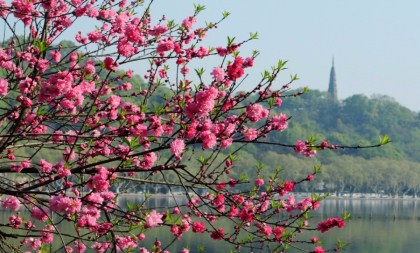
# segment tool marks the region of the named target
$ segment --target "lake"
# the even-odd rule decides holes
[[[317,232],[306,232],[305,238],[316,236],[325,243],[324,245],[334,246],[339,238],[343,242],[350,243],[345,252],[356,253],[416,253],[420,252],[420,199],[340,199],[330,198],[321,202],[320,208],[315,212],[312,213],[314,217],[310,222],[315,226],[321,220],[335,216],[340,216],[345,211],[350,212],[351,216],[350,220],[343,229],[335,228],[324,234]],[[188,233],[181,238],[189,247],[191,253],[198,252],[199,247],[204,246],[206,252],[211,253],[228,252],[234,247],[224,242],[214,241],[205,236],[197,236],[196,234]],[[174,244],[171,248],[171,252],[179,252],[185,245]],[[243,248],[240,252],[264,253],[269,251],[251,250]],[[154,201],[157,206],[165,206],[166,200],[159,199]],[[148,236],[154,239],[158,238],[162,239],[162,233],[158,233]],[[285,252],[293,253],[304,252],[296,249],[291,249]],[[306,245],[305,249],[313,249],[313,245]],[[169,241],[171,238],[166,238],[162,241]],[[170,205],[173,203],[166,203]]]
[[[343,242],[351,243],[345,252],[358,253],[415,253],[420,252],[420,199],[336,199],[330,198],[321,202],[321,205],[317,212],[312,213],[314,218],[310,220],[312,226],[316,226],[319,221],[330,217],[339,216],[345,211],[350,212],[352,218],[343,229],[332,229],[328,233],[324,234],[317,232],[308,232],[304,234],[305,238],[316,236],[327,245],[333,246],[339,238]],[[230,252],[232,245],[222,241],[214,241],[206,234],[195,234],[190,232],[183,235],[180,243],[175,242],[169,249],[172,253],[180,252],[184,247],[188,247],[191,253],[196,252],[201,248],[202,252],[211,253]],[[159,229],[147,233],[148,240],[144,240],[144,245],[149,248],[157,237],[165,243],[172,241],[173,237],[169,234],[167,229],[163,230]],[[165,197],[159,197],[151,200],[151,205],[162,207],[175,205],[174,200],[170,200]],[[126,202],[127,198],[131,202],[139,201],[139,197],[132,195],[118,199],[120,204]],[[1,209],[1,223],[7,223],[10,212]],[[243,248],[238,252],[251,252],[255,253],[259,252],[264,253],[270,251],[252,250]],[[304,245],[303,248],[313,250],[313,245]],[[292,249],[286,252],[296,253],[304,251]],[[62,229],[67,231],[68,226],[62,227]],[[86,252],[93,252],[91,249]]]

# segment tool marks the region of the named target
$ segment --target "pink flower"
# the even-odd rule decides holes
[[[46,161],[42,159],[39,162],[39,167],[40,165],[39,172],[42,173],[49,173],[51,172],[53,167],[52,164],[51,164]]]
[[[106,57],[104,60],[105,69],[110,70],[108,71],[113,71],[115,67],[114,60],[110,57]]]
[[[324,249],[320,246],[319,246],[315,247],[315,248],[313,252],[316,253],[324,253]]]
[[[192,229],[194,233],[204,233],[205,231],[205,226],[203,222],[194,222],[192,225]]]
[[[276,240],[280,240],[283,233],[284,233],[285,229],[282,227],[276,226],[273,230],[274,236]]]
[[[182,249],[180,253],[189,253],[189,250],[185,248],[183,249]]]
[[[31,217],[42,221],[45,222],[48,218],[47,212],[46,211],[39,208],[35,206],[34,206],[31,211]]]
[[[258,131],[256,129],[252,128],[246,128],[245,126],[244,133],[244,139],[248,141],[252,141],[256,139],[258,136]]]
[[[267,225],[265,226],[263,226],[260,231],[261,233],[268,237],[273,233],[272,227]]]
[[[80,199],[67,197],[68,196],[59,195],[57,196],[52,196],[50,200],[49,199],[50,208],[52,211],[59,212],[64,212],[68,215],[70,215],[80,211],[82,205]]]
[[[240,57],[236,57],[233,63],[227,66],[228,74],[229,79],[233,81],[240,77],[244,74],[243,65],[243,59]]]
[[[211,235],[210,235],[212,239],[217,240],[222,240],[224,235],[224,229],[222,228],[217,229],[219,230],[212,231]]]
[[[321,222],[317,225],[317,229],[323,233],[327,232],[330,229],[334,227],[338,227],[341,228],[345,226],[345,221],[339,218],[330,218],[325,221]]]
[[[264,180],[260,178],[256,178],[258,179],[255,179],[255,185],[258,187],[262,186],[263,184],[264,186]]]
[[[223,205],[225,200],[224,199],[224,195],[222,194],[218,194],[215,199],[214,199],[212,204],[216,207]]]
[[[277,116],[273,116],[270,121],[271,124],[273,128],[273,130],[282,131],[284,131],[288,126],[287,116],[284,114],[282,113]]]
[[[210,149],[214,147],[217,143],[217,140],[215,135],[210,131],[205,131],[201,133],[200,137],[202,141],[202,145],[204,149]]]
[[[277,107],[280,107],[282,104],[282,99],[278,97],[276,97],[275,100],[275,104],[273,104]]]
[[[187,31],[189,31],[193,25],[194,25],[197,20],[194,16],[190,16],[183,20],[182,25]]]
[[[286,182],[285,182],[283,187],[284,191],[289,192],[291,192],[294,188],[295,183],[292,181],[288,181]]]
[[[0,78],[0,95],[2,96],[6,96],[8,92],[8,81],[6,79]]]
[[[163,215],[156,212],[156,210],[152,210],[147,216],[145,220],[146,222],[146,226],[149,227],[155,227],[163,223],[162,219]]]
[[[22,223],[22,218],[18,216],[14,215],[11,215],[9,218],[9,224],[14,228],[18,228]]]
[[[149,34],[153,36],[158,36],[166,32],[168,29],[166,25],[155,25],[152,30],[149,31]]]
[[[175,155],[178,160],[181,160],[181,155],[185,148],[185,145],[184,140],[180,139],[175,139],[170,145],[171,154]]]
[[[86,247],[83,243],[76,241],[74,243],[75,247],[74,245],[75,251],[77,253],[84,253],[86,251]]]
[[[224,80],[225,74],[224,70],[220,67],[215,67],[211,73],[211,74],[215,80],[219,82]]]
[[[7,208],[8,208],[14,211],[18,211],[20,207],[20,203],[19,199],[14,196],[10,196],[3,202],[2,207]]]
[[[115,108],[114,109],[118,107],[119,106],[121,101],[121,97],[120,97],[116,95],[111,95],[108,99],[108,103],[110,104],[111,108]]]
[[[302,154],[308,157],[312,157],[316,155],[316,150],[311,149],[311,147],[307,145],[307,143],[300,140],[298,140],[295,145],[295,147],[294,149],[296,153],[301,154]]]
[[[144,155],[143,160],[140,164],[140,167],[145,170],[148,170],[152,168],[157,159],[157,155],[153,152],[151,152]]]
[[[246,115],[253,123],[257,122],[263,118],[267,117],[269,113],[270,112],[266,109],[264,109],[262,105],[258,104],[251,104],[247,106],[246,111]]]
[[[156,49],[157,53],[162,54],[166,51],[173,50],[174,48],[174,44],[171,38],[170,37],[167,41],[166,39],[160,41]]]

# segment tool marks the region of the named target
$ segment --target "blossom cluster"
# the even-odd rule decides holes
[[[286,131],[290,117],[281,111],[282,99],[293,93],[286,84],[279,89],[275,89],[275,79],[282,69],[281,63],[265,76],[254,89],[248,92],[237,92],[248,69],[253,67],[257,54],[242,57],[239,50],[248,40],[238,43],[229,40],[228,44],[211,48],[200,43],[228,16],[203,26],[198,24],[197,14],[203,9],[197,5],[193,15],[184,18],[178,26],[164,16],[155,21],[143,1],[103,1],[59,0],[37,1],[13,0],[8,2],[0,0],[0,16],[9,28],[23,26],[28,33],[22,39],[15,30],[9,32],[14,36],[0,46],[0,94],[2,101],[0,120],[0,153],[2,160],[0,172],[9,175],[1,183],[1,207],[13,212],[5,225],[25,236],[18,245],[23,251],[40,252],[50,247],[58,252],[133,252],[165,252],[167,245],[156,239],[152,246],[146,243],[151,231],[161,229],[180,241],[185,233],[198,233],[218,241],[226,241],[237,247],[273,243],[284,248],[295,241],[297,231],[312,230],[307,220],[300,224],[306,213],[317,209],[322,197],[314,196],[298,201],[292,196],[296,185],[313,179],[314,173],[303,179],[287,179],[259,174],[251,181],[240,176],[240,169],[236,168],[236,153],[247,143],[265,143],[269,133]],[[158,208],[145,203],[120,205],[117,197],[125,186],[154,186],[164,184],[174,197],[173,187],[181,188],[185,203],[177,203],[175,207]],[[215,57],[220,63],[212,65],[210,74],[195,68],[199,81],[189,73],[193,60],[198,62]],[[311,157],[316,154],[315,144],[299,140],[295,145],[282,145],[294,148],[296,152]],[[318,230],[325,232],[333,227],[344,227],[344,221],[334,218],[318,224]],[[131,62],[147,63],[141,79],[125,66]],[[73,33],[79,19],[95,26]],[[56,229],[69,222],[74,229],[63,234]],[[52,242],[59,237],[63,245],[56,250]],[[68,32],[74,41],[60,42]],[[24,208],[30,211],[26,218],[19,212]],[[242,238],[243,233],[252,234],[251,239]],[[9,234],[1,234],[0,243],[6,238]],[[65,245],[63,236],[71,242]],[[280,221],[280,214],[287,218]],[[332,147],[320,145],[320,149]],[[145,11],[139,15],[136,10]],[[191,161],[198,163],[191,167]]]

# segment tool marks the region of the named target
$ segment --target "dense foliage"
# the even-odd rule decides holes
[[[262,145],[251,147],[247,147],[241,157],[245,160],[258,161],[265,157],[269,157],[268,161],[285,161],[280,164],[286,174],[293,170],[292,175],[297,177],[305,174],[309,165],[314,164],[322,164],[323,168],[322,173],[316,183],[298,189],[303,190],[329,191],[338,193],[349,192],[384,194],[394,196],[406,194],[416,196],[420,190],[420,144],[420,114],[409,110],[389,97],[377,95],[370,98],[363,95],[354,95],[339,102],[334,102],[326,92],[312,90],[294,99],[285,100],[282,106],[282,110],[293,117],[289,122],[289,131],[280,134],[275,133],[267,138],[271,142],[279,140],[284,143],[290,143],[301,136],[312,136],[316,139],[325,139],[337,144],[366,144],[368,140],[372,141],[386,133],[392,138],[392,143],[379,150],[375,149],[364,150],[354,149],[345,149],[332,152],[328,151],[319,154],[314,162],[303,161],[297,157],[285,154],[285,148],[269,145]],[[266,166],[275,166],[275,162],[266,162]]]

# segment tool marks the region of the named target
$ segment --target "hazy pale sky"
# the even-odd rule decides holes
[[[213,45],[224,45],[227,35],[236,36],[237,41],[247,38],[249,32],[258,32],[259,40],[249,43],[247,47],[241,49],[242,53],[255,49],[261,53],[256,62],[255,70],[246,85],[253,86],[260,76],[260,72],[276,64],[278,59],[289,60],[288,69],[283,76],[285,81],[290,74],[297,74],[300,78],[295,87],[307,86],[311,89],[327,90],[332,57],[334,56],[338,87],[338,97],[343,99],[354,94],[364,94],[368,96],[375,94],[384,94],[393,97],[401,104],[415,111],[420,111],[420,1],[416,0],[397,1],[393,0],[275,0],[256,1],[252,0],[206,1],[178,0],[156,0],[151,13],[165,13],[169,19],[180,20],[193,12],[193,2],[205,5],[206,9],[199,17],[199,21],[214,21],[221,16],[222,11],[227,10],[232,14],[217,30],[209,33],[207,40]]]

